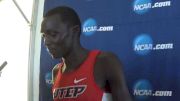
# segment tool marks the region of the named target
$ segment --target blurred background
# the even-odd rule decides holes
[[[3,70],[0,78],[0,101],[27,101],[28,97],[28,60],[29,56],[30,36],[30,32],[31,25],[26,22],[28,21],[25,20],[15,4],[15,0],[0,0],[0,65],[5,61],[9,62]],[[33,7],[33,0],[16,0],[16,2],[24,13],[28,20],[31,22],[32,11]]]

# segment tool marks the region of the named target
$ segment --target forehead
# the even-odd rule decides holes
[[[60,27],[65,27],[66,24],[63,23],[60,16],[61,15],[55,14],[44,18],[42,23],[41,28],[42,31],[50,29],[56,29]]]

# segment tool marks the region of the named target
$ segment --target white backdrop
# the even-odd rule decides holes
[[[7,66],[3,69],[2,74],[0,78],[0,101],[27,101],[28,95],[28,67],[29,50],[30,34],[30,27],[26,22],[14,4],[12,0],[1,0],[0,3],[0,66],[5,60],[8,62]],[[16,0],[19,5],[29,20],[31,20],[32,8],[33,4],[33,0]]]

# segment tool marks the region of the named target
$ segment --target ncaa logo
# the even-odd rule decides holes
[[[136,13],[141,15],[144,14],[150,10],[151,8],[152,1],[150,0],[135,0],[133,4],[133,11]]]
[[[83,26],[82,30],[83,28],[83,34],[87,36],[90,36],[94,34],[97,30],[97,23],[95,19],[91,18],[88,19],[84,22],[82,28]]]
[[[147,55],[149,52],[150,54],[150,52],[153,48],[153,41],[151,37],[147,34],[142,34],[138,36],[134,39],[133,46],[135,52],[140,55]]]
[[[53,83],[52,78],[52,74],[53,73],[49,72],[45,74],[45,79],[46,85],[50,88],[51,88]]]
[[[143,101],[148,99],[149,97],[147,96],[151,96],[153,92],[151,83],[147,80],[145,79],[140,79],[142,80],[138,80],[134,85],[133,91],[134,89],[133,95],[134,95],[136,99],[140,100],[144,100]]]

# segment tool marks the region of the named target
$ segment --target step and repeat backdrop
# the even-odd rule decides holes
[[[134,101],[180,101],[180,5],[180,0],[45,0],[44,9],[44,13],[53,8],[59,6],[67,6],[75,9],[79,16],[81,20],[82,24],[82,29],[81,44],[88,49],[97,49],[105,51],[109,51],[115,53],[123,63],[123,68],[125,76],[129,91]],[[56,60],[53,60],[46,50],[46,49],[42,40],[41,52],[40,79],[40,88],[39,101],[52,101],[52,94],[51,89],[52,85],[51,76],[52,72],[51,72],[54,65],[60,61]]]

